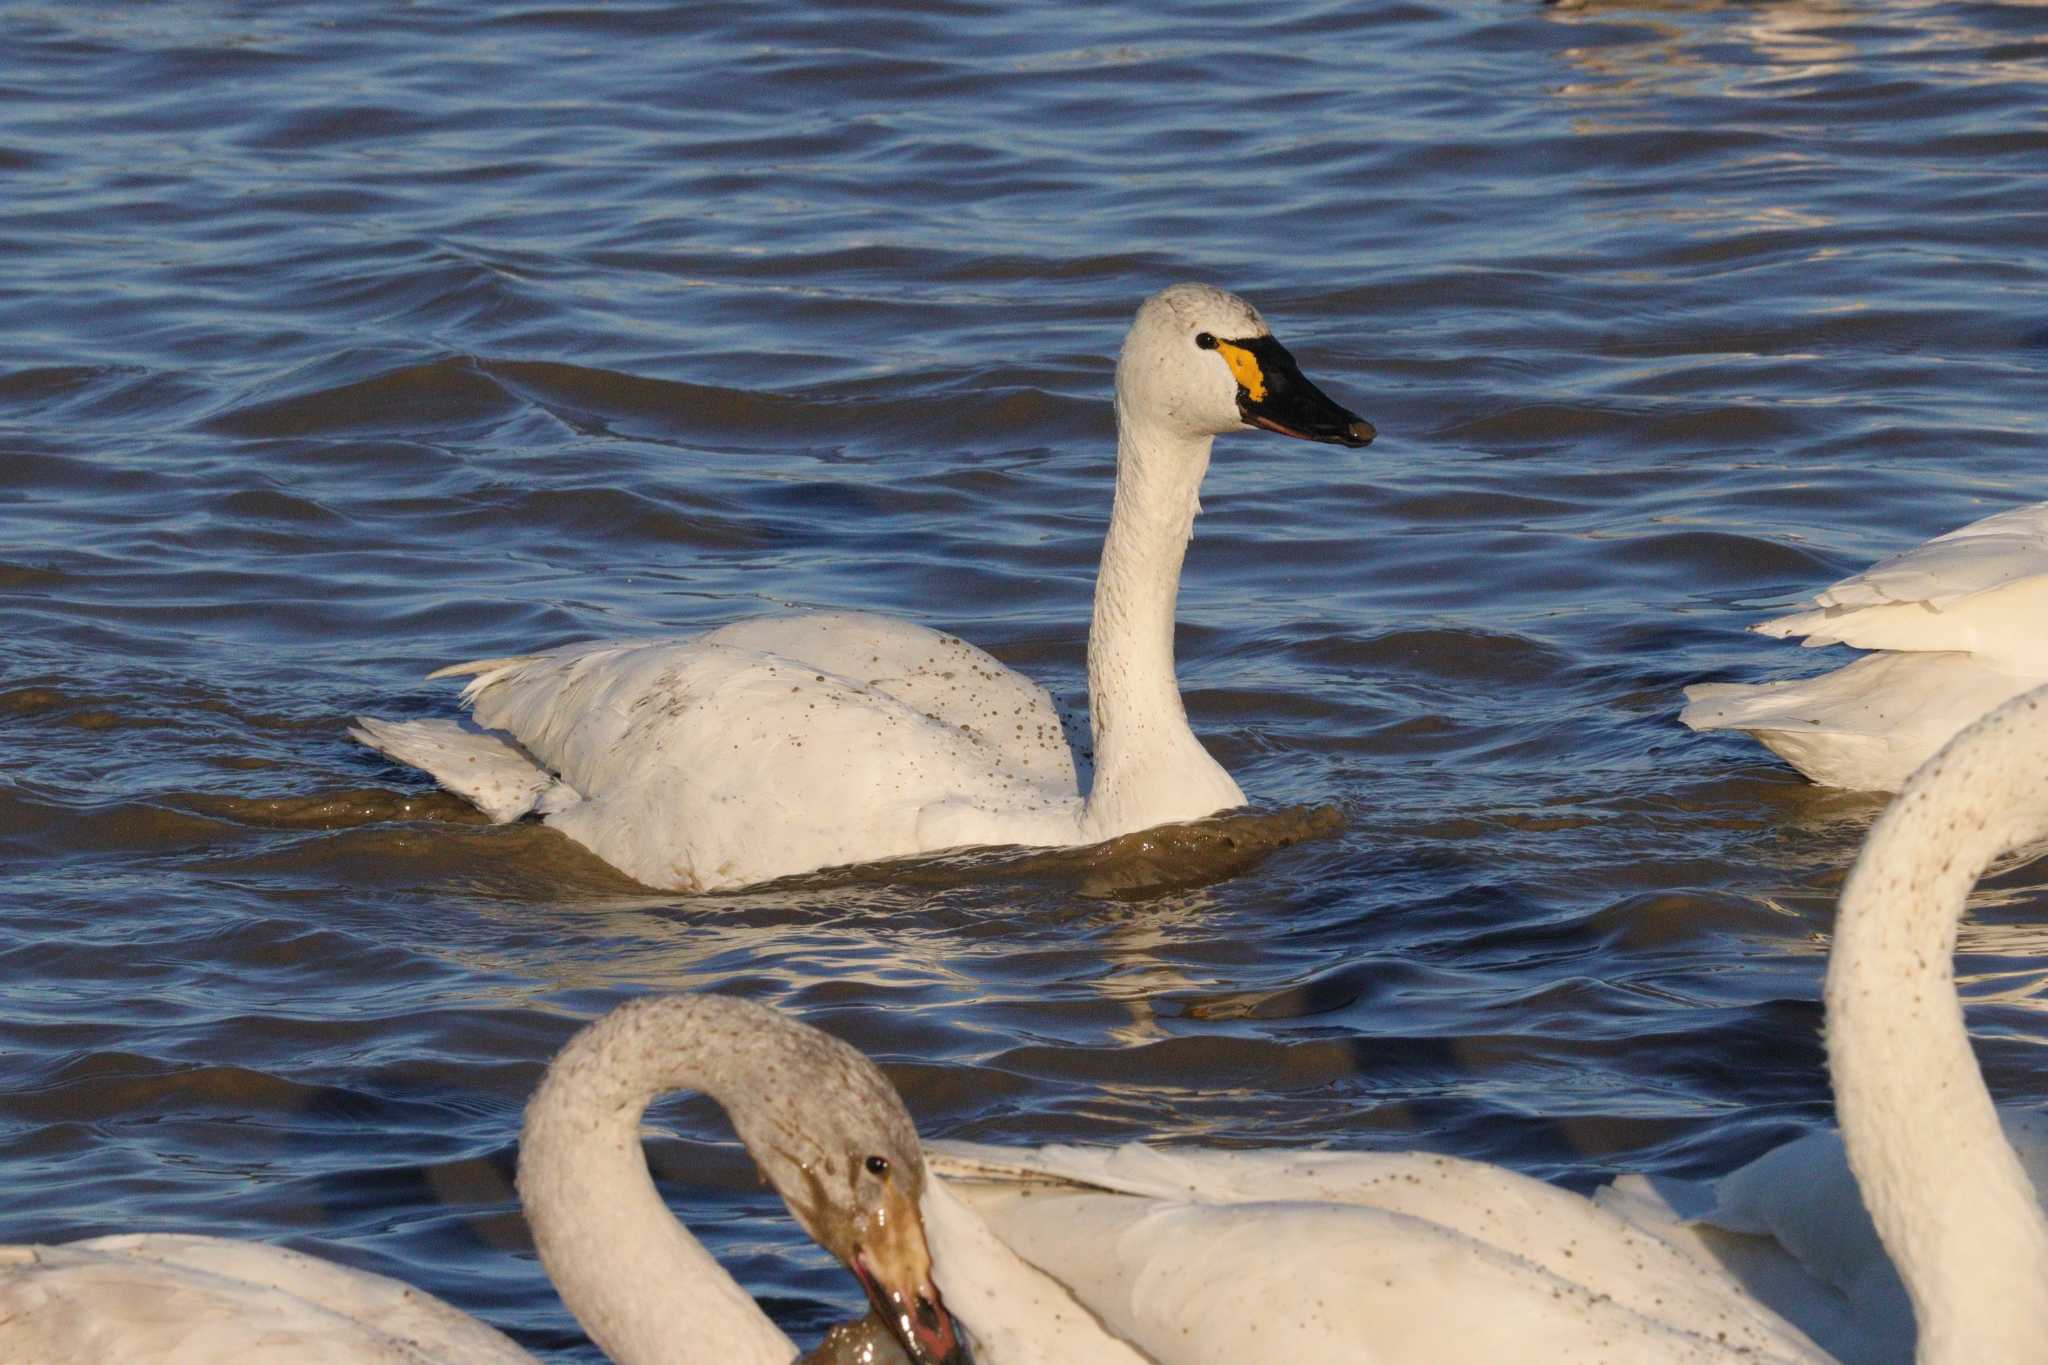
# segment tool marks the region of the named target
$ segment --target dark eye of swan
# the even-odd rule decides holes
[[[878,1155],[872,1155],[867,1157],[864,1164],[868,1172],[878,1177],[886,1177],[890,1169],[890,1163],[885,1157]]]
[[[1205,331],[1197,334],[1195,338],[1195,344],[1200,348],[1206,350],[1215,350],[1218,344],[1217,339],[1211,334]]]

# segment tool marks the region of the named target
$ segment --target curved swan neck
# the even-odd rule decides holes
[[[1099,570],[1088,648],[1088,672],[1096,773],[1082,821],[1087,838],[1103,838],[1173,820],[1195,818],[1244,802],[1241,791],[1202,746],[1189,727],[1175,672],[1174,639],[1178,585],[1214,438],[1185,435],[1137,420],[1118,400],[1118,455],[1114,503]]]
[[[1884,1243],[1908,1288],[1919,1324],[1919,1365],[2031,1358],[2048,1338],[2048,1227],[2027,1177],[2002,1130],[1969,1043],[1952,971],[1958,926],[1969,890],[2000,853],[2048,835],[2048,688],[2020,698],[1964,732],[1916,774],[1874,827],[1844,889],[1826,984],[1827,1043],[1842,1132],[1854,1173]]]
[[[578,1035],[558,1056],[527,1109],[519,1160],[518,1187],[540,1256],[565,1302],[598,1345],[619,1365],[696,1360],[744,1365],[787,1365],[796,1347],[666,1208],[649,1174],[639,1135],[641,1117],[652,1098],[674,1090],[698,1090],[729,1110],[746,1095],[738,1036],[725,1002],[699,996],[634,1002]]]

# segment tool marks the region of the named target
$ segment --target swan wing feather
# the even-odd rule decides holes
[[[460,667],[474,675],[463,693],[480,725],[505,733],[580,799],[545,798],[548,821],[639,881],[675,889],[706,890],[763,881],[791,873],[964,845],[1072,842],[1079,805],[1073,766],[1050,695],[973,646],[925,628],[862,613],[750,620],[699,636],[585,644]]]
[[[1749,733],[1819,784],[1861,790],[1896,790],[1912,772],[1964,726],[2034,684],[2035,680],[1962,653],[1880,653],[1860,657],[1838,669],[1812,677],[1752,684],[1714,683],[1690,685],[1679,720],[1694,730],[1730,729]]]
[[[1622,1360],[1714,1360],[1713,1340],[1743,1343],[1758,1359],[1817,1360],[1812,1347],[1728,1279],[1567,1191],[1498,1167],[1425,1153],[1240,1152],[1146,1147],[1051,1147],[1022,1152],[957,1143],[931,1143],[927,1162],[1027,1260],[1055,1276],[1111,1325],[1169,1361],[1183,1358],[1159,1349],[1170,1333],[1216,1345],[1216,1352],[1188,1359],[1357,1359],[1358,1342],[1381,1341],[1390,1360],[1583,1359],[1596,1341],[1629,1342]],[[1244,1283],[1268,1306],[1253,1316],[1267,1325],[1256,1348],[1229,1333],[1229,1295]],[[1510,1325],[1501,1341],[1470,1335],[1473,1316],[1455,1305],[1467,1295],[1515,1305],[1498,1320]],[[1315,1305],[1298,1314],[1272,1313],[1273,1289],[1282,1284],[1289,1305]],[[1283,1316],[1301,1341],[1270,1336]],[[1441,1342],[1401,1334],[1447,1332]],[[1186,1328],[1189,1313],[1205,1325]]]
[[[427,772],[444,788],[468,800],[496,822],[508,822],[555,803],[558,779],[502,736],[452,721],[432,719],[390,723],[365,715],[349,732],[353,738],[395,760]]]
[[[2010,509],[1932,539],[1822,590],[1805,608],[1758,624],[1757,631],[1779,638],[1803,637],[1807,647],[1841,644],[1863,649],[1970,651],[1996,658],[2016,650],[2021,657],[2041,658],[2041,623],[2048,604],[2048,502]]]

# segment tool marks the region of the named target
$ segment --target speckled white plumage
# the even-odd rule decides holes
[[[1177,686],[1173,646],[1177,585],[1215,435],[1245,428],[1238,372],[1207,337],[1266,338],[1268,328],[1248,303],[1208,286],[1180,285],[1149,298],[1131,325],[1117,367],[1118,454],[1115,500],[1099,573],[1088,655],[1094,778],[1085,795],[1054,704],[1044,689],[962,640],[905,621],[849,611],[749,621],[693,637],[600,642],[455,666],[440,673],[473,675],[463,694],[487,735],[444,721],[362,722],[357,739],[423,770],[502,821],[531,811],[646,884],[682,890],[727,889],[809,870],[970,845],[1064,845],[1091,842],[1244,804],[1244,793],[1192,734]],[[1371,428],[1353,419],[1328,439],[1363,445]]]
[[[1800,1327],[1842,1365],[1909,1365],[1914,1355],[1914,1318],[1908,1293],[1882,1243],[1856,1185],[1839,1130],[1820,1130],[1778,1147],[1715,1181],[1624,1176],[1594,1196],[1604,1206],[1684,1249],[1729,1270],[1768,1305]],[[2037,1193],[2048,1190],[2048,1113],[2001,1107],[1998,1119]]]
[[[262,1243],[175,1234],[115,1235],[60,1245],[0,1247],[0,1359],[12,1365],[219,1365],[223,1362],[290,1362],[294,1365],[535,1365],[534,1358],[500,1333],[430,1295],[391,1279]]]
[[[2017,694],[2048,681],[2048,502],[2009,509],[1926,542],[1820,592],[1807,608],[1761,623],[1754,629],[1779,638],[1802,638],[1806,648],[1840,644],[1874,653],[1816,677],[1760,684],[1699,684],[1688,688],[1680,719],[1695,730],[1730,729],[1748,732],[1820,785],[1891,791],[1961,728]]]
[[[1952,969],[1958,929],[1972,886],[1997,856],[2048,837],[2048,690],[2039,688],[1974,723],[1915,773],[1873,828],[1844,888],[1826,982],[1827,1042],[1840,1124],[1852,1169],[1880,1236],[1906,1285],[1916,1312],[1920,1365],[2035,1359],[2048,1341],[2048,1219],[2001,1124],[1971,1049]]]
[[[1071,842],[1080,812],[1075,765],[1049,693],[965,641],[905,621],[859,612],[751,619],[695,637],[613,641],[443,670],[476,674],[464,691],[483,733],[442,722],[365,725],[367,742],[419,767],[501,820],[538,809],[549,823],[646,885],[688,890],[728,888],[815,868],[966,844]],[[506,747],[500,735],[517,736],[528,782],[488,764],[486,746]],[[442,756],[473,743],[479,763],[459,769]],[[493,804],[497,791],[531,792],[524,805]]]
[[[1013,1149],[932,1142],[926,1162],[1019,1255],[1067,1288],[1110,1327],[1164,1365],[1216,1365],[1266,1358],[1304,1364],[1446,1365],[1513,1360],[1536,1365],[1654,1365],[1658,1362],[1820,1362],[1826,1357],[1717,1269],[1700,1263],[1577,1195],[1498,1167],[1425,1153],[1235,1152],[1150,1147]]]

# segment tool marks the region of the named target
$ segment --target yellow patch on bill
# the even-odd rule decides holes
[[[1238,382],[1245,390],[1252,402],[1259,402],[1265,397],[1266,385],[1262,370],[1257,360],[1250,351],[1232,343],[1219,340],[1216,345],[1217,351],[1225,360]]]

